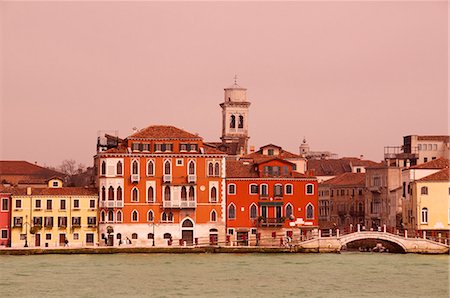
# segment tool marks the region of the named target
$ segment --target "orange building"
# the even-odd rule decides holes
[[[295,164],[282,158],[275,149],[280,147],[272,145],[274,150],[261,150],[243,157],[237,161],[227,160],[227,241],[233,245],[279,245],[280,241],[295,240],[310,236],[318,229],[318,210],[317,179],[294,171]]]
[[[115,144],[112,138],[108,138],[108,148],[104,151],[99,150],[95,158],[98,175],[100,217],[99,232],[102,245],[115,245],[156,246],[206,244],[225,240],[225,154],[203,143],[203,138],[172,126],[150,126],[135,133],[123,140],[117,138]]]

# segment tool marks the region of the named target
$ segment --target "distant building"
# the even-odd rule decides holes
[[[48,181],[52,178],[58,178],[64,180],[66,175],[62,173],[43,167],[24,161],[0,161],[0,180],[3,185],[6,185],[22,187],[47,187]]]
[[[407,167],[421,164],[441,157],[448,158],[449,156],[449,135],[425,135],[421,136],[415,135],[403,136],[403,146],[388,146],[384,148],[384,157],[389,166]]]
[[[337,159],[338,155],[329,151],[311,151],[310,148],[309,144],[307,143],[306,138],[304,138],[301,145],[300,144],[299,151],[301,156],[307,159]]]
[[[12,190],[11,225],[11,247],[55,247],[68,245],[74,247],[94,246],[98,241],[97,218],[98,210],[97,206],[98,202],[98,195],[96,189],[69,187],[62,187],[62,181],[58,179],[53,179],[49,181],[49,186],[45,188],[16,188]]]
[[[11,224],[11,189],[0,186],[0,243],[0,247],[10,246]]]

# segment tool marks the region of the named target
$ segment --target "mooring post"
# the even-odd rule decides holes
[[[340,238],[339,237],[339,229],[336,229],[336,237]]]
[[[383,227],[383,232],[386,233],[386,224],[384,224]]]
[[[319,228],[318,234],[318,238],[321,238],[321,230]]]
[[[357,224],[357,232],[360,232],[360,224]]]
[[[408,238],[408,231],[406,230],[404,230],[404,237],[407,238]]]

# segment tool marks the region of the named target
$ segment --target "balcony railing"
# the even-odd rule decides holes
[[[172,181],[172,175],[163,175],[163,182],[166,183],[171,183]]]
[[[116,201],[116,207],[119,208],[123,208],[124,204],[122,200],[118,201]]]
[[[140,179],[139,174],[132,174],[131,177],[131,182],[133,183],[137,182],[135,183],[139,182]]]
[[[196,208],[196,201],[184,201],[172,200],[168,201],[164,200],[163,203],[163,207],[166,208]]]
[[[114,208],[115,204],[115,202],[113,201],[107,201],[107,208]]]
[[[99,204],[101,208],[105,208],[106,206],[106,201],[100,201],[100,204]]]
[[[196,183],[196,175],[188,175],[188,183]]]
[[[261,194],[260,197],[261,200],[268,200],[269,199],[269,195],[267,194]]]
[[[285,218],[283,217],[279,217],[275,218],[260,218],[259,221],[259,226],[266,227],[272,227],[281,226],[284,224]]]

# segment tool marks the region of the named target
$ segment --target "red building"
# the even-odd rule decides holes
[[[11,194],[7,188],[0,187],[0,243],[0,247],[10,246],[11,232]]]
[[[281,158],[270,150],[270,155],[263,155],[262,151],[245,156],[237,161],[227,161],[227,207],[227,240],[234,245],[279,245],[281,241],[289,239],[296,241],[309,236],[318,229],[318,209],[317,178],[299,173],[294,170],[295,164]]]

